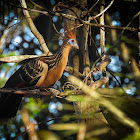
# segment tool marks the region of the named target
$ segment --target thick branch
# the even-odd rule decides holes
[[[39,138],[36,132],[35,124],[30,121],[28,111],[27,109],[22,109],[21,112],[21,116],[26,129],[27,131],[28,129],[29,140],[39,140]]]
[[[39,57],[38,55],[22,55],[18,56],[12,56],[4,57],[0,58],[0,64],[1,62],[4,63],[18,63],[26,59],[32,58]]]
[[[70,66],[66,66],[65,71],[66,72],[67,72],[72,75],[73,75],[82,79],[84,78],[84,75],[79,72],[71,67]]]
[[[29,90],[31,91],[24,90],[20,90],[6,89],[0,89],[0,93],[4,93],[11,94],[9,93],[16,94],[28,94],[29,96],[29,94],[33,95],[37,95],[39,93],[41,95],[49,95],[49,96],[53,94],[50,92],[43,91],[37,90]]]
[[[46,55],[47,53],[47,55],[51,54],[51,53],[48,48],[43,37],[38,31],[33,22],[28,11],[29,10],[23,10],[24,14],[29,25],[32,32],[37,38],[42,48]],[[25,0],[20,0],[22,7],[27,8],[27,6]]]
[[[95,82],[91,82],[90,87],[92,87],[92,89],[96,89],[102,86],[103,85],[104,85],[108,82],[109,78],[108,77],[104,77],[100,79]]]
[[[107,66],[111,61],[111,60],[108,56],[103,60],[102,60],[100,64],[93,69],[92,67],[94,73],[98,73],[107,67]]]
[[[44,87],[38,87],[34,86],[32,87],[28,87],[19,89],[15,90],[17,89],[12,89],[4,88],[0,89],[0,93],[15,94],[26,94],[30,95],[28,94],[32,95],[30,94],[34,95],[41,94],[39,95],[43,95],[47,96],[45,95],[51,96],[49,95],[56,96],[60,95],[61,92],[53,88],[47,88],[47,89]]]

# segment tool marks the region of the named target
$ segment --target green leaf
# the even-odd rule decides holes
[[[140,130],[136,132],[130,135],[129,135],[125,138],[122,140],[140,140]]]
[[[60,140],[60,138],[54,133],[50,131],[42,130],[40,131],[37,132],[37,133],[39,137],[40,140]]]
[[[43,109],[46,107],[40,99],[38,102],[34,99],[33,98],[29,98],[29,102],[27,103],[26,104],[24,107],[31,111],[33,114],[38,115],[41,111]],[[42,105],[43,105],[43,106],[42,107]]]
[[[70,95],[67,97],[69,101],[74,102],[87,102],[91,101],[91,98],[87,96],[83,96],[75,95]]]
[[[2,88],[5,84],[7,80],[6,78],[1,78],[0,81],[0,88]]]

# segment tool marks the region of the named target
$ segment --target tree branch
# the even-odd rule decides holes
[[[94,68],[93,66],[91,69],[94,73],[98,73],[106,68],[107,66],[111,61],[112,60],[108,57],[110,56],[106,56],[104,60],[101,61],[99,65]]]
[[[38,55],[21,55],[19,56],[12,56],[4,57],[0,58],[0,64],[3,63],[18,63],[26,59],[32,58],[39,57]]]
[[[48,95],[49,96],[53,94],[51,92],[43,91],[38,90],[40,89],[35,90],[37,89],[28,91],[26,90],[22,90],[18,89],[20,90],[6,89],[2,88],[1,90],[0,88],[0,93],[4,93],[11,94],[9,93],[16,94],[25,94],[30,95],[28,94],[34,95],[38,95],[36,94],[40,93],[40,95],[44,95],[47,96]]]
[[[93,17],[90,18],[90,21],[100,16],[106,12],[112,5],[114,2],[114,0],[112,0],[108,6],[102,11],[97,15]]]
[[[126,26],[128,27],[119,27],[106,25],[98,24],[99,25],[92,23],[90,23],[86,21],[84,21],[84,23],[91,26],[98,27],[100,28],[101,27],[112,29],[125,30],[134,31],[138,31],[139,29],[138,28],[130,27]],[[82,26],[82,25],[81,24],[81,26]]]
[[[81,79],[85,78],[84,77],[84,75],[76,70],[69,66],[66,66],[64,71],[69,73],[70,74],[80,78]]]
[[[25,8],[23,11],[27,21],[32,32],[36,37],[38,40],[42,48],[45,53],[45,54],[49,55],[52,54],[49,50],[42,35],[39,33],[32,20],[28,11],[29,10],[25,10]],[[27,6],[25,0],[20,0],[22,7],[27,8]]]
[[[29,136],[29,140],[39,140],[39,138],[36,132],[35,124],[30,121],[28,111],[27,109],[22,109],[21,112],[21,116],[24,124]]]
[[[15,6],[24,10],[26,10],[34,12],[41,13],[48,16],[49,15],[61,16],[67,19],[72,20],[77,20],[77,17],[72,15],[62,13],[56,12],[50,12],[50,13],[46,11],[42,11],[34,9],[26,8],[14,5],[12,3],[8,2],[10,5]],[[127,30],[134,31],[138,31],[138,29],[133,27],[127,27],[129,26],[125,27],[118,27],[105,25],[97,24],[99,25],[92,23],[89,22],[91,21],[86,21],[82,20],[85,24],[96,27],[103,27],[113,29]],[[83,25],[84,24],[80,24],[79,27]]]
[[[105,53],[104,52],[105,42],[105,31],[103,27],[101,28],[100,29],[100,40],[101,54]],[[102,12],[104,9],[105,1],[103,0],[101,0],[100,5],[100,11]],[[104,25],[104,12],[100,18],[100,24]]]
[[[91,82],[90,87],[92,87],[92,89],[96,89],[102,86],[103,85],[104,85],[108,82],[109,78],[108,77],[104,77],[94,82]]]
[[[140,68],[140,13],[139,16],[139,30],[138,34],[139,42],[139,70]]]
[[[13,24],[13,20],[12,23],[11,21],[5,30],[3,34],[0,38],[0,53],[1,55],[6,44],[7,40],[8,37],[11,32],[12,28],[10,28]]]
[[[97,0],[95,4],[89,9],[88,13],[92,12],[91,11],[99,1],[100,0]]]

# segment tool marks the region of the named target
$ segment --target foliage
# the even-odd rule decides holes
[[[40,111],[48,107],[48,105],[44,103],[40,100],[38,101],[32,98],[29,98],[29,100],[24,107],[30,111],[35,115],[39,115]]]
[[[135,132],[135,133],[130,135],[123,139],[124,140],[133,140],[131,139],[135,140],[139,140],[140,138],[140,132],[138,131],[139,132]]]
[[[0,126],[0,139],[9,139],[13,137],[19,139],[29,139],[30,134],[29,127],[33,128],[36,137],[42,140],[55,139],[53,140],[66,139],[70,140],[73,139],[82,140],[119,139],[128,140],[132,139],[136,140],[140,139],[140,132],[137,130],[140,124],[140,115],[139,111],[140,103],[139,98],[140,82],[139,78],[138,39],[138,30],[132,31],[132,28],[138,29],[138,17],[135,19],[132,18],[139,12],[138,2],[126,1],[117,0],[107,10],[105,13],[105,25],[112,26],[114,23],[114,29],[106,28],[102,27],[101,30],[105,30],[105,53],[110,57],[111,62],[107,67],[107,72],[103,73],[105,69],[96,74],[94,70],[90,74],[88,73],[99,65],[101,61],[95,62],[99,57],[96,50],[101,51],[100,45],[100,41],[101,34],[99,34],[99,17],[91,21],[92,26],[85,25],[87,28],[90,34],[88,34],[83,25],[77,29],[77,38],[80,49],[78,52],[72,51],[69,57],[69,65],[74,68],[73,72],[76,76],[78,70],[83,77],[79,77],[83,81],[81,85],[75,79],[73,83],[67,82],[68,73],[64,72],[63,76],[53,88],[62,92],[61,94],[53,98],[49,96],[36,95],[36,96],[28,94],[23,100],[21,109],[16,117],[7,123],[2,123]],[[84,21],[88,20],[89,16],[94,16],[101,12],[99,12],[100,6],[100,2],[97,1],[97,5],[95,7],[91,8],[95,1],[76,1],[64,1],[65,8],[57,5],[56,4],[62,1],[47,0],[41,1],[34,0],[33,2],[26,1],[29,9],[34,9],[47,12],[52,11],[53,15],[45,15],[41,13],[31,11],[29,12],[38,30],[43,36],[48,47],[51,52],[54,53],[59,49],[62,44],[62,37],[53,38],[58,35],[53,25],[54,23],[57,30],[62,33],[66,22],[66,18],[62,16],[63,13],[71,14],[66,7],[74,7],[80,11],[76,16],[81,18],[76,20],[81,24]],[[9,28],[7,36],[4,36],[5,43],[1,52],[1,45],[0,48],[0,57],[30,54],[29,55],[43,55],[43,50],[37,39],[33,34],[28,26],[26,19],[23,15],[19,1],[10,0],[2,3],[2,11],[0,14],[1,19],[0,28],[0,36],[2,36]],[[17,68],[18,64],[2,64],[0,67],[0,87],[3,87],[7,79]],[[103,76],[109,78],[108,83],[103,85],[99,88],[97,83],[93,90],[92,84],[96,81],[101,80]],[[105,7],[109,6],[109,1],[105,1]],[[131,20],[130,29],[126,26]],[[122,29],[118,27],[126,27],[123,34]],[[24,119],[29,122],[27,127],[25,124]],[[60,14],[60,16],[54,15],[55,11]],[[88,86],[84,89],[85,85],[91,85]],[[23,118],[24,114],[27,118]],[[95,49],[97,44],[97,50]],[[89,74],[88,78],[86,77]]]

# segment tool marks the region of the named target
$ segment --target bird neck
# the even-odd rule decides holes
[[[58,66],[59,64],[60,68],[62,65],[63,68],[61,69],[64,69],[66,65],[68,60],[68,56],[71,49],[71,47],[67,45],[63,46],[62,46],[59,51],[58,50],[57,56],[59,56],[59,60],[57,59],[59,62]]]
[[[72,48],[68,45],[64,45],[66,46],[62,46],[60,49],[60,50],[63,55],[63,58],[65,56],[66,57],[67,55],[67,58],[71,49]]]

